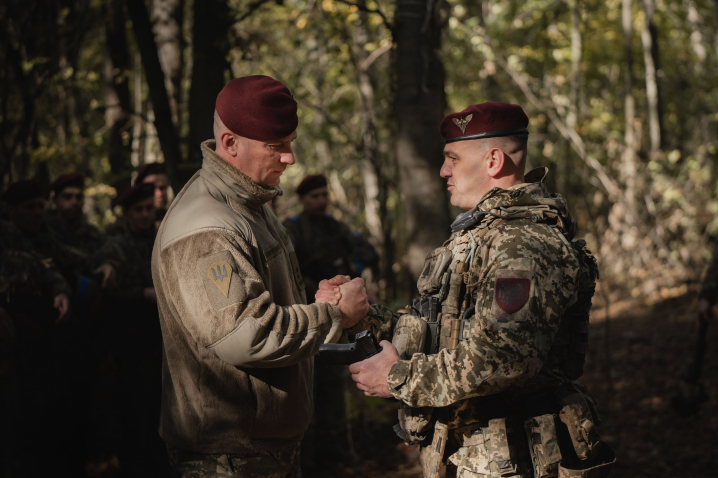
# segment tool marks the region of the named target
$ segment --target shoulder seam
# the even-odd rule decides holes
[[[183,234],[173,239],[166,244],[161,246],[161,251],[165,250],[175,243],[190,236],[200,233],[210,231],[218,231],[222,232],[246,242],[250,239],[244,237],[240,234],[228,229],[220,227],[213,226],[209,227],[205,227],[193,230],[189,232]]]

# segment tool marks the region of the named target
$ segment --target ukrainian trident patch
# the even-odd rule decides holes
[[[208,268],[207,275],[225,296],[228,297],[230,284],[232,275],[232,267],[225,261],[220,260],[212,263]]]
[[[530,285],[530,280],[522,278],[496,278],[495,297],[496,303],[507,313],[511,314],[519,310],[527,301],[529,297]]]

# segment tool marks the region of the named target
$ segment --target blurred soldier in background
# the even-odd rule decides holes
[[[68,388],[66,366],[68,361],[61,348],[70,316],[70,287],[51,260],[35,252],[24,234],[10,222],[0,220],[0,402],[3,416],[0,422],[0,475],[8,472],[10,476],[40,476],[47,473],[47,464],[52,463],[57,474],[81,473],[81,463],[66,454],[67,449],[64,445],[77,429],[68,420],[71,392]],[[33,200],[35,190],[17,187],[1,195],[13,217],[17,216],[17,206]],[[37,459],[38,450],[42,450],[43,460]]]
[[[114,397],[117,408],[120,412],[118,454],[122,476],[141,477],[155,477],[168,476],[169,468],[166,451],[158,433],[161,390],[161,363],[162,341],[154,287],[151,272],[151,258],[155,235],[154,184],[140,183],[127,189],[118,196],[114,203],[122,207],[123,219],[121,231],[109,238],[100,254],[119,263],[117,287],[106,294],[111,354],[116,370]]]
[[[378,260],[378,256],[371,245],[358,233],[353,233],[347,225],[335,219],[326,212],[329,204],[327,181],[324,175],[311,175],[304,178],[295,190],[304,209],[300,215],[287,219],[283,224],[287,230],[294,245],[302,274],[305,282],[308,302],[312,304],[320,280],[341,274],[356,277],[361,276],[364,269],[375,266]]]
[[[167,210],[168,204],[168,198],[169,178],[167,174],[165,164],[156,162],[146,164],[140,168],[134,182],[134,185],[147,184],[154,184],[154,205],[157,217],[156,219],[158,223],[163,220]]]
[[[96,251],[102,246],[103,236],[97,228],[87,222],[83,212],[85,202],[84,189],[84,175],[77,173],[68,173],[60,176],[52,183],[51,187],[55,209],[48,211],[46,218],[47,225],[56,239],[65,244],[89,253]]]
[[[374,266],[378,258],[370,244],[357,233],[353,234],[347,225],[333,218],[327,211],[329,197],[326,177],[322,175],[309,175],[303,179],[295,190],[303,209],[300,215],[285,220],[283,224],[287,230],[294,246],[306,289],[308,303],[313,303],[318,284],[323,279],[340,275],[359,277],[364,268]],[[315,404],[312,422],[302,441],[302,469],[308,472],[325,468],[329,464],[336,464],[348,458],[348,450],[344,391],[348,376],[346,368],[329,366],[318,356],[315,360],[314,379],[314,390]]]

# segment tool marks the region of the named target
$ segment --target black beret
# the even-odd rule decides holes
[[[167,175],[165,163],[159,163],[155,162],[153,163],[147,163],[139,169],[137,176],[134,184],[141,184],[147,176],[159,174],[163,175]]]
[[[58,194],[66,187],[76,187],[84,190],[84,176],[79,173],[67,173],[58,177],[50,186],[51,190]]]
[[[295,190],[295,191],[300,197],[305,195],[311,191],[317,189],[327,186],[327,181],[325,175],[309,175],[302,180]]]
[[[118,197],[113,200],[113,207],[118,205],[126,208],[138,202],[154,196],[154,185],[150,183],[145,184],[143,183],[128,187]]]
[[[44,197],[44,190],[41,184],[35,180],[23,180],[12,183],[2,195],[2,199],[10,205],[17,205],[32,199],[40,198]]]

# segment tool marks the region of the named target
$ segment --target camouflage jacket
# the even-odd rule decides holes
[[[575,233],[575,222],[571,219],[564,197],[547,193],[544,182],[547,168],[540,168],[526,174],[526,182],[506,190],[496,188],[488,192],[478,204],[479,220],[472,226],[454,233],[439,251],[449,251],[451,259],[447,269],[463,283],[461,305],[453,314],[462,317],[467,309],[476,314],[459,337],[458,346],[452,351],[442,348],[434,355],[417,353],[409,360],[399,360],[391,369],[388,380],[392,395],[412,407],[453,407],[453,416],[446,421],[472,424],[472,403],[479,408],[479,402],[465,400],[474,397],[484,397],[502,392],[522,394],[528,391],[552,389],[567,381],[555,357],[560,355],[555,342],[563,313],[576,299],[579,268],[578,259],[569,241]],[[423,273],[418,286],[423,295],[428,291]],[[442,334],[446,329],[446,315],[450,312],[443,303]]]
[[[89,254],[93,254],[100,249],[104,241],[103,235],[96,227],[88,223],[84,216],[80,219],[76,225],[69,226],[60,220],[56,210],[47,212],[45,220],[52,234],[59,242],[80,250],[84,251]]]
[[[102,260],[116,266],[117,274],[117,287],[108,293],[111,298],[132,301],[144,301],[144,288],[153,287],[151,264],[153,247],[156,235],[154,229],[148,232],[134,232],[128,227],[123,227],[116,231],[114,235],[108,236],[107,242],[97,254]]]
[[[71,291],[69,284],[64,278],[51,258],[40,254],[32,248],[23,234],[10,222],[0,220],[0,294],[4,294],[4,300],[9,301],[11,297],[19,288],[23,290],[32,290],[34,294],[40,293],[46,286],[53,296],[63,293],[70,295]]]
[[[71,286],[76,286],[81,275],[91,276],[93,262],[89,254],[82,250],[67,245],[59,241],[54,235],[47,224],[43,224],[42,228],[38,233],[32,234],[22,234],[29,241],[32,248],[35,252],[45,259],[50,257],[56,265],[59,271]]]

